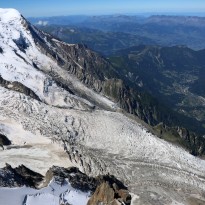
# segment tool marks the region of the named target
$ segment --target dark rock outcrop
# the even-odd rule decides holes
[[[21,83],[15,81],[13,82],[8,81],[4,79],[0,76],[0,86],[1,86],[8,89],[19,92],[31,97],[32,98],[37,99],[35,100],[41,101],[39,97],[29,88],[25,86]]]
[[[24,186],[24,185],[29,187],[36,188],[38,187],[39,183],[43,180],[43,176],[40,174],[33,171],[29,169],[23,165],[18,166],[20,167],[13,168],[8,164],[5,165],[7,166],[1,169],[0,170],[0,186],[3,187],[17,187]]]
[[[91,191],[92,195],[88,203],[88,205],[98,205],[100,202],[102,205],[106,205],[110,204],[114,205],[123,204],[129,205],[131,201],[131,196],[128,191],[126,187],[123,184],[123,183],[118,180],[113,176],[109,175],[95,177],[97,178],[90,177],[79,171],[80,170],[74,167],[70,168],[65,168],[52,166],[54,167],[50,168],[46,174],[45,181],[45,187],[52,178],[62,183],[63,183],[64,179],[67,178],[72,187],[81,191],[86,192]]]
[[[0,145],[3,145],[1,146],[5,145],[8,146],[6,145],[11,145],[11,141],[5,136],[6,135],[0,134]]]
[[[119,181],[115,178],[113,176],[107,175],[108,176],[104,176],[98,177],[98,185],[94,193],[91,197],[88,202],[88,205],[100,205],[98,204],[105,205],[118,205],[122,204],[126,205],[130,205],[131,201],[131,196],[128,191],[126,187]]]
[[[79,171],[79,169],[75,167],[67,168],[53,166],[53,167],[48,170],[46,174],[44,182],[44,186],[48,186],[46,185],[54,178],[58,181],[62,183],[63,183],[64,179],[67,178],[72,187],[76,189],[80,190],[84,192],[90,191],[93,192],[96,188],[97,184],[97,180],[95,178],[87,176],[87,175]]]
[[[29,46],[21,34],[20,35],[19,39],[15,40],[14,41],[14,42],[17,46],[22,52],[25,52],[25,48],[26,50]]]

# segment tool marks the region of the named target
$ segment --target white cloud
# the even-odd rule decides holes
[[[39,20],[37,24],[39,25],[46,26],[48,23],[48,21],[45,21]]]

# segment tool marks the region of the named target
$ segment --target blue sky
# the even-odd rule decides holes
[[[179,13],[196,12],[205,12],[205,0],[100,0],[40,0],[0,0],[0,7],[5,8],[15,8],[19,10],[23,15],[27,17],[36,16],[49,16],[64,15],[87,14],[95,15],[98,14],[105,14],[128,13],[140,13],[151,12],[155,13],[166,12],[175,12]]]

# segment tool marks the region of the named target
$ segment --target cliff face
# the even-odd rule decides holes
[[[112,205],[118,205],[122,204],[129,205],[131,204],[131,196],[128,191],[126,187],[112,176],[106,176],[102,177],[97,178],[100,182],[96,189],[94,193],[89,200],[87,205],[99,205],[97,204],[107,205],[111,204]]]
[[[17,187],[26,186],[34,188],[37,188],[39,184],[43,179],[43,176],[29,169],[23,165],[21,165],[15,168],[13,168],[8,164],[6,164],[6,165],[4,168],[0,169],[0,187]]]

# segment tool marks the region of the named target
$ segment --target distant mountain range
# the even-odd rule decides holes
[[[205,48],[205,17],[187,16],[164,16],[166,15],[145,17],[141,16],[111,15],[106,16],[72,16],[58,17],[36,18],[30,18],[29,20],[34,24],[38,26],[43,30],[47,31],[67,42],[74,43],[83,43],[88,45],[93,49],[105,55],[115,52],[118,49],[123,49],[143,44],[146,45],[174,46],[175,45],[184,45],[190,48],[197,50]],[[73,30],[76,32],[71,32],[68,30]],[[93,38],[93,43],[92,45],[91,38]]]
[[[66,42],[73,43],[78,43],[85,44],[90,48],[104,55],[108,56],[118,51],[119,50],[130,47],[134,45],[139,45],[144,44],[149,45],[154,44],[156,43],[152,40],[148,38],[134,34],[119,32],[115,32],[109,31],[107,32],[99,30],[96,29],[72,26],[49,25],[42,26],[40,26],[38,24],[38,28],[53,35],[54,36]]]

